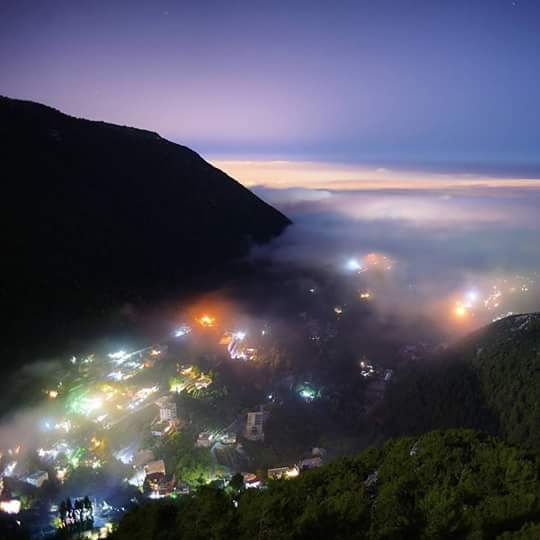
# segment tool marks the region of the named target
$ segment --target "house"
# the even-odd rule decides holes
[[[279,479],[286,478],[284,479],[292,478],[298,476],[300,471],[297,466],[290,467],[286,466],[287,467],[281,467],[269,469],[267,471],[267,475],[269,479]]]
[[[164,477],[165,479],[165,475],[160,473],[154,473],[146,475],[143,484],[143,492],[151,498],[159,498],[159,484]]]
[[[3,512],[7,514],[19,514],[21,507],[21,501],[16,499],[5,499],[0,501],[0,512]]]
[[[177,409],[176,402],[171,397],[167,396],[163,396],[155,402],[159,409],[159,417],[161,422],[173,421],[177,419]]]
[[[258,488],[261,486],[262,482],[260,477],[256,474],[254,473],[244,472],[240,474],[242,474],[244,482],[244,486],[248,489],[253,488]]]
[[[198,448],[209,448],[212,446],[213,442],[213,436],[211,432],[207,431],[203,432],[201,432],[198,436],[195,446]]]
[[[144,449],[137,452],[134,457],[132,464],[134,468],[138,468],[143,466],[147,464],[155,459],[152,450],[148,449]]]
[[[25,477],[24,481],[29,484],[39,488],[43,485],[43,483],[49,479],[48,471],[39,470]]]
[[[319,467],[323,465],[326,454],[326,450],[324,448],[314,447],[311,451],[311,453],[305,454],[303,458],[299,462],[298,466],[301,471],[315,468]]]
[[[236,444],[237,440],[237,438],[236,433],[232,432],[228,432],[224,433],[221,439],[221,443],[229,445]]]
[[[148,494],[152,498],[160,498],[172,494],[176,487],[176,479],[174,474],[167,476],[166,473],[165,464],[163,460],[156,460],[146,464],[144,468],[145,476],[143,486],[143,491]]]
[[[144,469],[146,476],[158,473],[165,475],[166,472],[165,468],[165,464],[163,460],[158,460],[147,463],[144,467]]]
[[[191,490],[190,486],[186,483],[182,481],[178,481],[176,488],[176,493],[179,495],[189,495],[191,491]]]
[[[323,465],[323,461],[321,457],[322,456],[314,456],[306,458],[305,458],[300,461],[299,466],[300,470],[306,470],[315,468],[319,467]]]
[[[147,476],[144,485],[144,491],[148,493],[149,492],[151,498],[160,498],[169,496],[176,491],[176,479],[175,474],[165,475],[158,472]]]
[[[264,441],[264,424],[268,416],[268,413],[262,410],[254,412],[248,412],[246,422],[244,433],[245,438],[252,441]]]
[[[151,424],[151,434],[156,437],[163,437],[170,434],[174,432],[178,425],[178,421],[174,420],[165,421],[161,421],[157,419]]]

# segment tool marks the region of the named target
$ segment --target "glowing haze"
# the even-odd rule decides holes
[[[478,187],[527,187],[536,188],[540,187],[540,180],[535,178],[498,176],[485,173],[441,172],[422,170],[415,171],[405,168],[390,169],[385,167],[370,167],[363,165],[344,163],[292,161],[273,160],[269,161],[241,160],[217,160],[213,161],[214,165],[225,171],[248,187],[261,186],[273,188],[299,188],[326,189],[350,191],[356,190],[401,189],[448,189]]]

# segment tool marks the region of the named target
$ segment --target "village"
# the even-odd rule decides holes
[[[66,358],[41,389],[42,403],[18,421],[24,426],[0,447],[0,511],[23,522],[36,538],[83,523],[104,536],[129,507],[149,499],[183,496],[208,483],[225,486],[239,474],[246,489],[265,487],[268,481],[293,478],[343,455],[347,455],[378,441],[385,392],[400,365],[420,362],[442,346],[438,340],[425,340],[420,333],[416,341],[388,340],[392,326],[367,334],[353,330],[373,319],[374,305],[395,263],[386,256],[372,254],[360,260],[351,259],[344,265],[340,286],[308,280],[288,297],[298,309],[280,314],[246,312],[232,302],[206,298],[184,308],[175,326],[156,342],[132,347],[122,342],[116,351],[99,348]],[[474,306],[484,303],[469,294],[466,308],[471,317]],[[527,292],[524,278],[518,277],[520,295]],[[489,297],[486,306],[494,310],[500,308]],[[506,285],[512,293],[518,286],[512,283]]]

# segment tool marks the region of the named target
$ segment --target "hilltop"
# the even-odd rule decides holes
[[[188,148],[169,141],[150,131],[75,118],[41,104],[0,97],[0,143],[2,150],[3,194],[0,207],[3,220],[2,304],[4,317],[3,334],[10,336],[9,345],[4,339],[0,347],[4,352],[22,349],[66,328],[72,320],[102,318],[111,307],[188,289],[201,277],[224,270],[228,263],[246,254],[253,243],[266,242],[283,231],[290,222],[286,217]]]

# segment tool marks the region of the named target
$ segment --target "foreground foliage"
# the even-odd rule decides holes
[[[281,539],[288,540],[322,538],[347,539],[470,539],[499,538],[507,540],[537,538],[540,527],[540,461],[538,453],[515,448],[489,436],[469,430],[435,431],[422,436],[392,440],[381,449],[370,449],[353,458],[348,458],[303,474],[298,479],[274,481],[264,490],[237,490],[237,485],[224,491],[206,486],[191,496],[152,503],[141,507],[125,516],[114,536],[114,540],[184,540],[233,538],[242,539]]]

